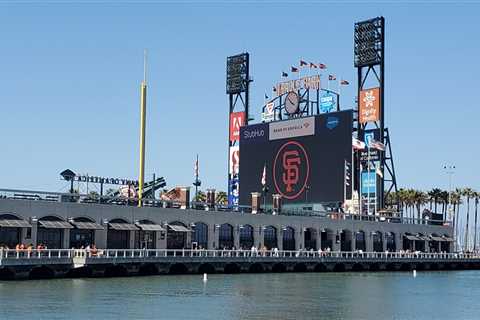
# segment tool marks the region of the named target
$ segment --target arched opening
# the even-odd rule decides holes
[[[95,244],[95,230],[100,230],[104,228],[91,219],[86,217],[78,217],[73,219],[72,223],[74,228],[70,230],[69,248],[84,248],[90,245]]]
[[[425,252],[426,250],[426,240],[429,239],[422,234],[416,234],[417,240],[415,240],[415,251]]]
[[[445,234],[442,236],[442,240],[443,240],[440,245],[441,249],[442,252],[449,253],[451,252],[451,244],[453,241],[453,240],[449,235]]]
[[[142,264],[139,269],[139,275],[143,276],[156,275],[159,273],[158,269],[155,264],[151,263],[145,263],[147,264]]]
[[[383,234],[379,231],[375,231],[377,232],[372,232],[373,250],[375,252],[383,252]]]
[[[0,246],[11,248],[15,248],[16,245],[21,243],[21,236],[22,228],[31,228],[31,225],[27,221],[23,220],[15,215],[11,214],[0,214]]]
[[[366,245],[365,232],[360,230],[361,231],[357,231],[355,235],[356,239],[355,244],[355,250],[361,250],[365,252],[366,250]]]
[[[254,263],[250,265],[249,270],[250,273],[259,273],[264,272],[264,270],[263,266],[259,263]]]
[[[440,252],[441,248],[440,245],[443,239],[437,234],[433,233],[429,238],[428,244],[429,250],[429,252],[433,253],[437,253]]]
[[[346,252],[352,251],[352,232],[349,230],[348,230],[345,229],[340,231],[340,245],[341,251]]]
[[[128,271],[126,267],[121,265],[110,265],[106,267],[104,275],[106,276],[104,277],[124,277],[128,275]]]
[[[48,267],[44,266],[39,266],[41,267],[34,267],[29,273],[29,279],[50,279],[54,278],[55,274],[54,270]]]
[[[135,248],[150,249],[155,249],[156,245],[157,233],[160,232],[165,232],[164,228],[160,225],[150,220],[141,220],[136,223],[136,225],[140,230],[135,231]]]
[[[196,222],[193,230],[192,243],[192,247],[195,248],[204,249],[208,249],[208,225],[202,222]]]
[[[278,246],[277,241],[277,229],[273,226],[266,226],[264,229],[264,246],[269,250]]]
[[[109,222],[107,232],[107,248],[112,249],[126,249],[130,248],[130,232],[138,230],[136,226],[127,222],[126,220],[122,219],[114,219]]]
[[[408,251],[414,251],[415,249],[415,242],[417,238],[411,234],[409,233],[405,233],[403,236],[403,250]]]
[[[303,263],[299,263],[295,264],[294,268],[294,272],[306,272],[307,270],[307,266]]]
[[[328,229],[323,229],[321,233],[321,244],[322,250],[333,249],[334,234],[332,230]]]
[[[187,236],[190,231],[184,223],[177,221],[175,221],[168,224],[167,237],[167,249],[182,249],[190,247],[187,241]]]
[[[241,270],[238,264],[234,263],[229,263],[225,265],[224,269],[224,273],[233,274],[240,273]]]
[[[208,274],[214,274],[216,272],[215,268],[212,264],[208,263],[204,263],[200,265],[198,269],[198,273],[201,274],[207,273]]]
[[[391,252],[395,252],[396,250],[395,234],[392,232],[387,232],[385,235],[386,239],[386,243],[387,251]]]
[[[181,263],[177,263],[172,265],[171,266],[169,269],[169,274],[184,274],[188,273],[188,268],[183,264]]]
[[[282,263],[275,263],[272,267],[272,272],[276,273],[285,272],[286,272],[286,266]]]
[[[240,231],[240,239],[239,237],[240,244],[240,248],[244,250],[250,250],[251,248],[254,244],[254,230],[252,226],[247,224],[239,227]]]
[[[306,228],[304,232],[304,246],[306,250],[308,250],[312,249],[316,251],[317,249],[317,231],[313,228]]]
[[[64,233],[65,229],[71,229],[74,227],[69,223],[56,216],[46,216],[38,219],[37,240],[37,244],[41,244],[50,249],[60,249],[63,247]]]
[[[282,240],[283,250],[292,250],[292,251],[296,249],[295,246],[295,238],[294,229],[291,227],[288,226],[282,229],[283,233]]]
[[[219,234],[219,249],[232,249],[234,246],[234,241],[233,230],[234,232],[233,226],[227,223],[220,225]]]

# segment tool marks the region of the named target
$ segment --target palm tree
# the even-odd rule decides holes
[[[472,197],[473,191],[471,188],[464,188],[462,194],[464,196],[467,198],[467,214],[466,219],[465,236],[464,251],[468,251],[469,247],[469,224],[470,206],[469,207],[470,198]]]
[[[428,197],[426,193],[422,191],[415,190],[413,194],[413,201],[415,206],[417,210],[417,220],[419,224],[421,220],[421,206],[428,202]]]
[[[430,195],[431,200],[433,200],[434,204],[434,212],[437,213],[437,208],[438,200],[440,197],[442,190],[438,188],[433,188],[432,190],[428,192],[429,197]],[[431,210],[431,205],[430,208]]]
[[[476,243],[477,245],[477,221],[478,205],[480,196],[480,192],[475,192],[474,191],[473,196],[475,199],[475,209],[474,228],[474,240],[473,249],[475,252],[477,248]]]
[[[455,239],[455,248],[458,248],[459,242],[458,243],[459,235],[459,218],[460,206],[462,203],[462,190],[458,188],[456,188],[456,190],[452,193],[451,197],[451,201],[454,205],[453,212],[454,217],[453,218],[453,223]]]

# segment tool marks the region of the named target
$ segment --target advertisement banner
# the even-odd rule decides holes
[[[334,108],[335,103],[334,96],[334,95],[330,93],[327,93],[320,97],[320,110],[322,113],[326,113],[331,112]]]
[[[269,141],[290,138],[306,136],[310,136],[315,134],[315,117],[306,117],[304,118],[275,122],[269,124]]]
[[[240,127],[244,126],[245,122],[245,112],[232,112],[234,113],[230,113],[230,120],[229,131],[230,141],[238,141],[239,139],[240,131]]]
[[[368,172],[365,171],[361,173],[361,193],[367,196],[369,192],[371,195],[376,193],[377,180],[376,179],[377,176],[375,170]]]
[[[229,174],[231,175],[235,175],[239,173],[239,158],[240,160],[239,151],[239,146],[234,146],[230,147],[230,153],[229,151],[230,156],[229,167]]]
[[[266,105],[264,111],[262,114],[262,121],[267,122],[274,121],[275,119],[275,115],[274,104],[275,103],[271,102],[267,104]]]
[[[242,127],[240,131],[240,145],[248,144],[253,143],[262,143],[268,141],[269,137],[268,124],[256,124]]]
[[[360,91],[359,104],[359,119],[360,123],[374,122],[380,120],[380,89],[378,86],[377,88],[373,88]]]
[[[380,159],[380,154],[379,150],[370,148],[369,156],[367,147],[368,148],[372,140],[380,141],[380,130],[378,129],[371,129],[369,130],[365,130],[364,133],[363,140],[365,143],[367,148],[363,150],[360,151],[360,159],[363,163],[364,162],[368,161],[368,156],[370,157],[370,161],[379,161]]]

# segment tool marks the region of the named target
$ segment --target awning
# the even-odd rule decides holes
[[[40,220],[38,221],[41,226],[45,228],[58,229],[72,229],[73,227],[70,223],[63,221],[48,221]]]
[[[420,240],[420,239],[415,236],[411,235],[405,235],[405,237],[409,240],[413,241]]]
[[[139,228],[133,224],[123,223],[109,223],[109,227],[114,230],[127,231],[134,231],[139,230]]]
[[[97,230],[102,230],[105,228],[101,225],[93,222],[72,222],[74,226],[78,229]]]
[[[138,223],[136,224],[141,230],[146,231],[165,231],[165,230],[161,225],[155,224],[142,224]]]
[[[31,227],[31,226],[27,221],[23,220],[13,220],[3,219],[5,220],[0,220],[0,227],[16,227],[14,228],[23,227]]]
[[[443,237],[444,241],[453,242],[454,242],[454,239],[450,237],[446,236]]]
[[[190,232],[191,230],[181,225],[168,225],[169,228],[174,231],[179,232]]]
[[[439,241],[437,242],[445,241],[444,238],[436,236],[432,236],[430,237],[432,241]]]
[[[424,241],[426,240],[430,240],[430,238],[426,236],[420,235],[415,236],[417,237],[417,240]]]

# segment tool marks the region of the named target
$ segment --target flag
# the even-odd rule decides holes
[[[318,68],[318,65],[314,63],[311,63],[310,61],[310,68]]]
[[[351,172],[350,174],[350,164],[349,162],[345,160],[344,164],[345,166],[345,184],[348,186],[350,186],[349,180],[351,179],[350,176]]]
[[[273,87],[272,91],[275,92],[277,91],[276,87]]]
[[[362,141],[354,137],[352,137],[352,146],[354,150],[360,150],[365,149],[366,145],[365,142]]]
[[[195,162],[194,169],[195,177],[198,177],[199,175],[199,165],[198,154]]]
[[[284,72],[282,72],[282,77],[288,77],[288,73]]]
[[[333,81],[336,80],[336,76],[334,75],[329,75],[328,79],[329,81]]]
[[[321,69],[327,69],[327,66],[325,64],[321,63],[319,65],[320,70]]]
[[[265,186],[266,184],[266,165],[265,163],[263,170],[261,181],[262,186]]]
[[[308,65],[308,63],[306,61],[300,60],[300,67]]]
[[[343,85],[349,85],[349,82],[346,80],[341,80],[340,84]]]
[[[299,71],[297,67],[291,66],[291,72],[298,72]]]
[[[375,149],[382,151],[385,151],[385,146],[382,142],[372,139],[369,144],[369,147]]]
[[[377,165],[375,173],[382,178],[383,178],[383,174],[379,165],[378,167]]]
[[[268,96],[265,92],[264,97],[265,101],[266,100],[270,98]]]

